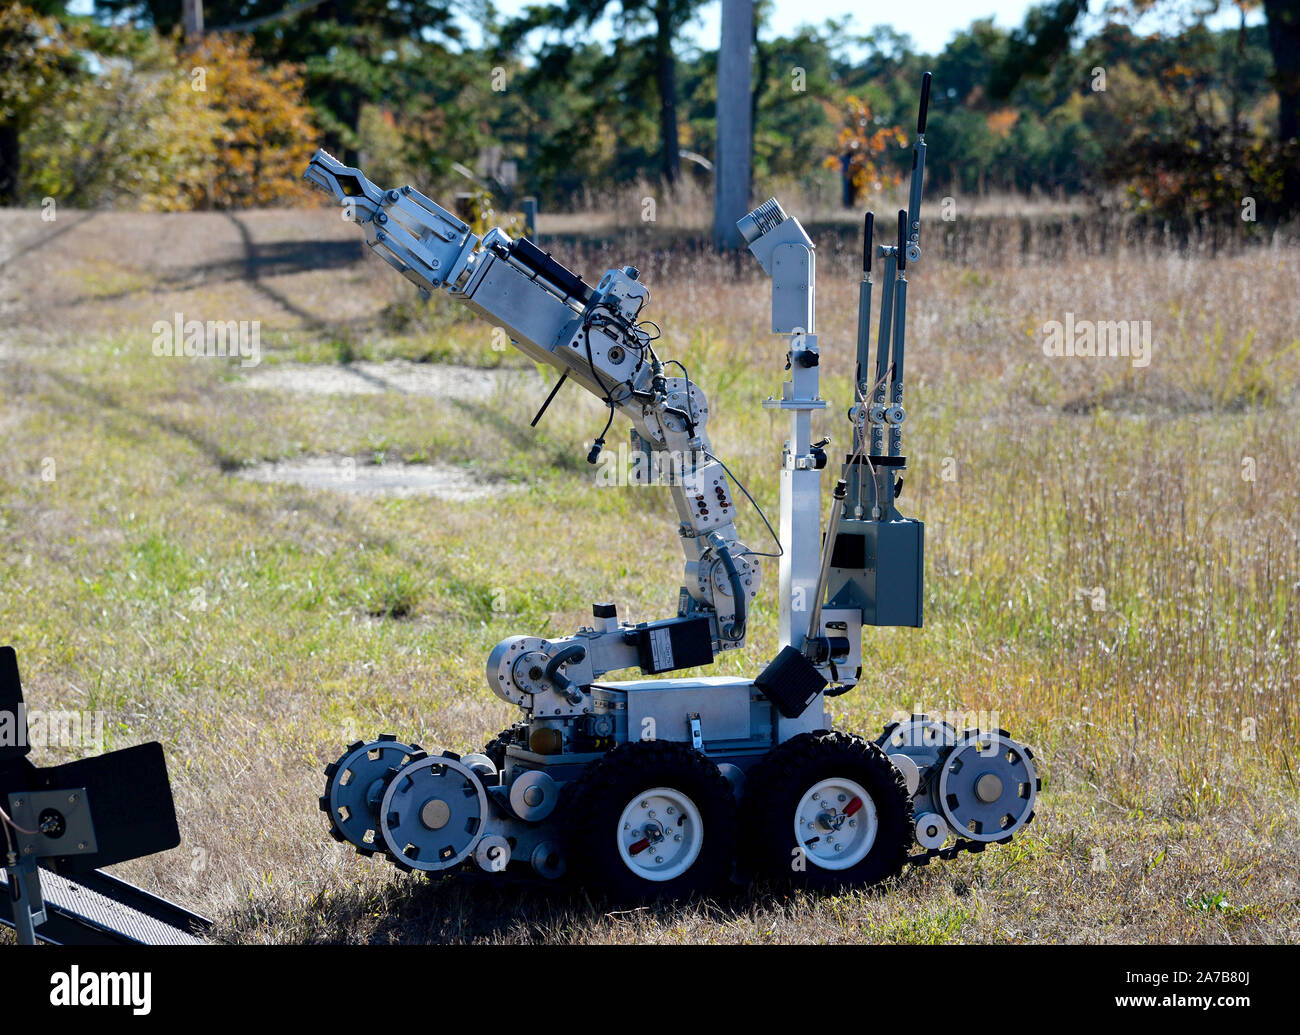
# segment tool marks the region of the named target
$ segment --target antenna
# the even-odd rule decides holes
[[[926,153],[925,133],[926,129],[932,74],[928,72],[923,74],[917,125],[917,135],[914,144],[908,208],[908,231],[907,238],[909,243],[907,260],[915,264],[920,258],[920,211]]]
[[[920,235],[920,215],[926,153],[925,131],[927,123],[932,74],[926,71],[922,78],[907,210],[899,210],[897,243],[892,248],[882,248],[882,254],[888,253],[886,272],[887,281],[883,293],[877,356],[877,379],[880,383],[871,407],[873,459],[884,454],[884,428],[889,427],[888,457],[901,457],[901,426],[906,416],[903,406],[907,283],[905,273],[908,263],[915,264],[921,260]],[[892,361],[888,363],[884,354],[888,342]],[[890,382],[887,389],[883,382],[887,374]]]
[[[850,460],[859,460],[867,454],[869,449],[867,422],[863,419],[871,404],[870,330],[872,295],[871,271],[874,248],[874,212],[868,211],[864,217],[862,272],[859,288],[854,401],[848,415],[854,427]],[[846,497],[854,501],[853,506],[860,506],[863,465],[859,462],[850,464],[844,475],[851,488]],[[847,510],[850,505],[846,500],[843,507]]]
[[[891,367],[890,404],[884,415],[885,422],[890,428],[889,457],[901,457],[901,426],[906,414],[902,408],[907,290],[906,268],[907,258],[906,238],[907,232],[907,212],[901,209],[898,214],[897,271],[894,296],[895,310],[893,324],[892,362]]]
[[[859,287],[857,341],[855,374],[856,392],[864,397],[864,403],[870,401],[865,398],[871,387],[870,374],[870,326],[872,291],[871,271],[874,240],[874,213],[869,211],[865,214],[863,240],[862,276]],[[855,428],[860,424],[854,416]],[[855,448],[862,445],[855,439]]]

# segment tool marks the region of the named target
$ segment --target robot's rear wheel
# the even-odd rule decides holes
[[[567,798],[563,811],[564,844],[569,867],[580,884],[622,899],[674,897],[717,889],[728,877],[735,855],[738,809],[729,784],[709,758],[681,743],[648,741],[623,744],[587,768]]]
[[[385,850],[379,823],[376,817],[388,772],[425,757],[425,752],[417,745],[399,742],[393,734],[384,734],[370,744],[357,741],[349,745],[341,757],[327,766],[325,793],[319,798],[319,808],[330,818],[329,834],[335,841],[349,841],[360,855],[368,857]]]
[[[904,866],[912,839],[910,799],[902,775],[875,744],[839,731],[801,734],[773,749],[748,775],[742,820],[748,860],[756,874],[813,888],[828,888],[876,883],[898,874]]]

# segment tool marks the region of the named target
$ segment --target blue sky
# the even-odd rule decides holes
[[[820,24],[831,18],[851,18],[852,29],[862,34],[876,25],[887,25],[911,37],[918,50],[925,53],[939,53],[954,34],[979,18],[992,17],[1000,27],[1010,28],[1020,25],[1032,0],[905,0],[898,2],[834,0],[775,0],[773,13],[767,29],[767,35],[786,35],[803,23]],[[716,46],[719,34],[721,3],[714,2],[706,5],[686,35],[688,40],[711,47]],[[495,0],[502,13],[514,13],[539,0]],[[1210,21],[1214,25],[1236,25],[1238,16],[1235,10],[1230,9]],[[1253,24],[1263,19],[1258,10],[1248,20]],[[1099,9],[1103,4],[1098,0],[1090,6]],[[1182,6],[1190,8],[1196,4],[1190,0]],[[608,30],[597,30],[597,35],[607,34]]]
[[[803,23],[820,24],[830,18],[851,17],[855,31],[862,32],[876,25],[885,24],[909,35],[923,52],[940,51],[953,33],[967,26],[975,19],[992,15],[998,24],[1007,27],[1019,24],[1030,0],[910,0],[898,3],[858,2],[841,0],[777,0],[768,29],[768,35],[786,35]],[[687,34],[695,42],[715,46],[719,35],[721,3],[713,2],[704,7],[697,22]],[[496,0],[498,8],[506,14],[520,10],[535,0]]]
[[[820,24],[831,18],[850,18],[851,30],[862,33],[877,25],[888,25],[910,37],[921,53],[938,53],[954,34],[979,18],[990,17],[1003,28],[1018,27],[1033,0],[906,0],[890,3],[857,0],[774,0],[774,9],[767,31],[768,35],[787,35],[803,23]],[[709,47],[715,47],[719,36],[721,4],[715,0],[702,8],[700,15],[684,36],[688,42]],[[539,0],[496,0],[497,7],[503,14],[512,14]],[[1211,24],[1219,27],[1236,26],[1239,15],[1226,3],[1227,10],[1211,20]],[[80,13],[89,13],[93,0],[72,0],[71,9]],[[608,38],[612,31],[611,25],[601,25],[593,34],[598,38]],[[1248,19],[1251,24],[1262,22],[1262,14],[1257,8]],[[1182,6],[1189,9],[1206,0],[1187,0]],[[1096,0],[1091,6],[1096,9],[1102,6],[1101,0]]]

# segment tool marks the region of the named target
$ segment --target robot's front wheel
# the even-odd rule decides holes
[[[735,856],[737,805],[729,784],[707,756],[681,743],[651,741],[622,744],[586,770],[564,806],[563,822],[566,858],[580,884],[623,899],[674,897],[716,889],[726,880]]]
[[[902,776],[877,745],[840,731],[801,734],[775,748],[748,774],[742,819],[746,852],[756,874],[815,888],[872,884],[900,873],[912,840],[911,803]]]

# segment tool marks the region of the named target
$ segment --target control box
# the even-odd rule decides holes
[[[883,521],[842,519],[832,553],[828,582],[828,608],[851,607],[861,609],[864,625],[914,627],[923,626],[923,594],[924,524],[914,519]]]

